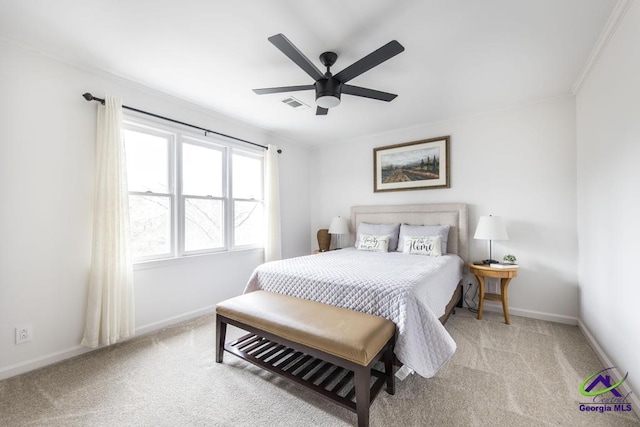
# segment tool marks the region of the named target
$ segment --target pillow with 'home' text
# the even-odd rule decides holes
[[[403,253],[433,256],[442,256],[441,243],[441,236],[405,236],[404,239]]]
[[[421,237],[440,236],[441,240],[441,253],[446,254],[447,252],[448,238],[450,227],[449,225],[414,225],[402,224],[400,228],[398,251],[404,251],[404,244],[405,236]]]

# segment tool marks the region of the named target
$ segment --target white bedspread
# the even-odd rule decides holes
[[[445,308],[462,276],[462,259],[455,255],[433,257],[395,253],[382,253],[359,251],[351,247],[342,250],[266,263],[258,267],[252,274],[244,293],[261,289],[303,298],[381,316],[391,320],[397,325],[398,331],[395,352],[398,359],[423,377],[431,377],[455,352],[456,344],[437,318],[445,313]]]

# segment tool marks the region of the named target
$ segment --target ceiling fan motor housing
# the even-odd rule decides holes
[[[329,108],[337,106],[340,102],[341,94],[342,83],[336,79],[331,77],[329,78],[325,78],[315,81],[316,97],[316,103],[324,108]],[[326,100],[332,105],[324,106],[322,100],[319,101],[320,98],[325,98],[330,97]]]

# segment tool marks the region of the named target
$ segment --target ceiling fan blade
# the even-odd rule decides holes
[[[289,86],[283,87],[265,88],[253,89],[254,92],[259,95],[278,93],[285,92],[301,91],[306,90],[311,90],[315,89],[315,85],[301,85],[297,86]]]
[[[389,93],[370,89],[356,86],[348,85],[342,85],[342,94],[346,94],[363,97],[390,102],[398,96],[395,94]]]
[[[316,111],[316,115],[327,115],[328,111],[328,109],[327,108],[323,108],[319,106],[318,106]]]
[[[270,42],[301,68],[310,76],[315,80],[323,78],[324,74],[294,45],[282,34],[277,34],[268,38]]]
[[[404,47],[400,43],[395,40],[390,42],[349,66],[334,76],[338,80],[343,83],[345,83],[404,51]]]

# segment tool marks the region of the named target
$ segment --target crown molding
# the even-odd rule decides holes
[[[592,70],[597,64],[602,54],[606,48],[610,40],[613,36],[633,1],[634,0],[618,0],[608,20],[599,37],[586,62],[572,89],[572,93],[575,95],[579,92],[584,82]]]

